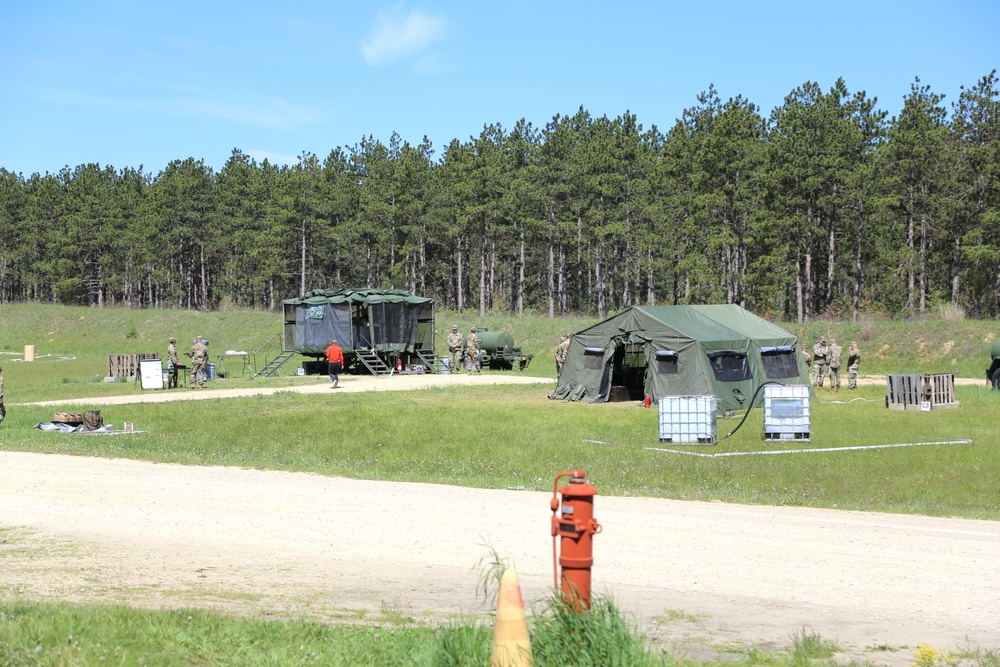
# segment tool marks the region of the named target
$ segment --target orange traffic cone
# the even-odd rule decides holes
[[[501,578],[497,605],[495,631],[490,667],[530,667],[534,664],[523,601],[516,571],[512,569],[506,569]]]

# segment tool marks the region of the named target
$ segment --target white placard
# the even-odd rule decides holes
[[[923,401],[922,403],[921,401],[921,411],[931,411],[932,407],[932,406],[931,402],[927,401]]]
[[[140,369],[140,380],[142,389],[164,389],[163,379],[162,360],[158,359],[147,359],[139,361]]]

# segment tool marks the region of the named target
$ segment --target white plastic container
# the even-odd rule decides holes
[[[659,438],[661,442],[669,442],[679,444],[717,444],[717,428],[718,402],[715,396],[706,395],[704,396],[672,396],[664,397],[659,400]]]
[[[764,385],[764,440],[787,440],[808,442],[810,438],[809,407],[810,391],[809,385]]]

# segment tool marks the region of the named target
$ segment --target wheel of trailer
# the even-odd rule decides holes
[[[1000,390],[1000,368],[998,368],[993,374],[991,382],[993,389]]]

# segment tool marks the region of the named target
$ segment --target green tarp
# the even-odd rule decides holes
[[[297,298],[284,300],[284,350],[320,357],[332,339],[336,339],[347,354],[358,350],[374,350],[381,353],[410,353],[428,349],[433,357],[433,337],[434,319],[433,300],[400,290],[364,288],[360,289],[312,290]]]
[[[624,386],[631,399],[647,395],[656,400],[665,396],[713,395],[723,400],[728,408],[748,408],[756,391],[764,382],[774,381],[786,384],[809,384],[808,371],[797,349],[798,340],[795,335],[735,305],[635,306],[573,335],[561,376],[551,398],[600,402],[609,401],[613,387]],[[763,399],[762,391],[753,403],[759,406]]]

